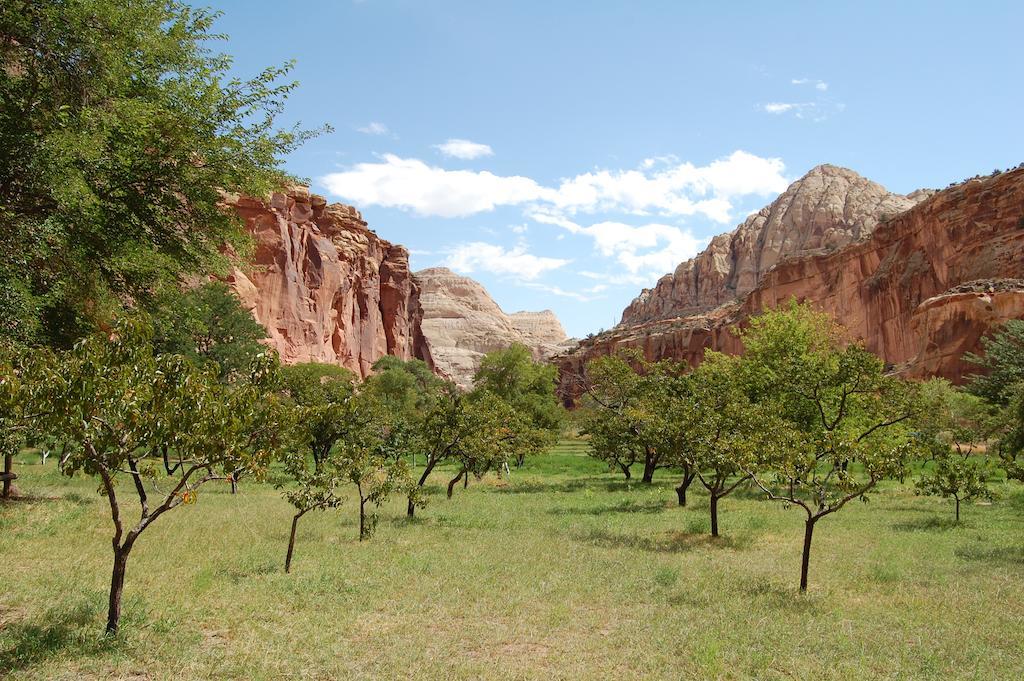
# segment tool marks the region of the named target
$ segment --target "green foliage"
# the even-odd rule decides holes
[[[221,381],[229,381],[244,376],[255,357],[265,352],[265,347],[259,342],[266,338],[266,331],[241,304],[237,297],[224,282],[213,281],[183,292],[176,290],[167,296],[154,316],[154,341],[156,352],[182,355],[197,365],[214,365]]]
[[[282,158],[311,134],[298,129],[278,130],[275,121],[295,83],[281,81],[292,65],[269,68],[249,80],[232,77],[230,57],[212,52],[214,14],[171,0],[9,0],[0,5],[0,186],[0,333],[21,343],[48,343],[66,347],[126,303],[149,308],[163,288],[177,286],[183,272],[207,272],[224,265],[220,250],[226,241],[242,247],[237,219],[221,208],[222,191],[262,195],[287,180],[279,169]]]
[[[420,359],[402,360],[396,356],[386,355],[378,360],[373,366],[373,374],[365,381],[365,390],[372,393],[393,413],[414,421],[419,419],[435,395],[445,387],[445,381],[434,374],[426,363]]]
[[[948,451],[935,458],[933,469],[922,474],[916,485],[916,492],[923,494],[955,499],[955,520],[960,521],[960,502],[982,498],[992,500],[995,494],[989,486],[993,473],[991,463],[987,458],[976,458],[953,451]]]
[[[49,409],[39,421],[69,445],[61,469],[70,476],[80,472],[101,478],[101,490],[109,502],[114,531],[113,543],[115,562],[107,630],[116,632],[120,616],[120,596],[128,554],[143,531],[164,513],[185,504],[195,503],[200,486],[213,480],[230,479],[244,471],[259,476],[282,446],[281,433],[287,430],[284,413],[263,387],[273,382],[278,359],[268,354],[255,358],[248,380],[226,387],[210,368],[197,367],[179,355],[154,355],[151,327],[139,318],[121,319],[111,335],[93,334],[51,363],[39,366],[22,380],[35,382],[38,401]],[[135,525],[125,524],[115,482],[119,477],[129,478],[142,509]],[[162,452],[165,473],[171,480],[165,489],[158,485],[158,502],[151,506],[145,482],[159,478],[158,464],[146,454]]]
[[[983,352],[981,356],[970,353],[965,354],[964,359],[975,364],[985,371],[985,373],[970,375],[969,391],[994,404],[1007,405],[1013,397],[1015,386],[1024,382],[1024,320],[1009,320],[991,336],[982,338],[981,342]]]
[[[547,445],[553,445],[562,428],[564,411],[558,401],[555,391],[558,372],[556,367],[547,363],[534,361],[529,349],[521,344],[514,344],[508,348],[489,353],[482,359],[481,364],[474,377],[474,391],[489,393],[499,398],[512,408],[522,419],[521,427],[528,425],[536,430],[530,438],[544,438]],[[523,462],[522,449],[516,457],[517,464],[521,466]]]
[[[909,421],[921,407],[919,392],[914,385],[884,375],[882,361],[857,344],[843,345],[843,332],[829,316],[795,302],[753,318],[743,337],[748,393],[778,415],[770,444],[746,470],[769,498],[804,509],[806,520],[801,590],[806,590],[809,551],[814,524],[823,517],[837,511],[854,499],[866,500],[866,494],[885,478],[905,476],[909,458],[920,450],[920,441],[913,436]]]
[[[297,460],[289,471],[299,480],[304,465],[305,453],[310,451],[313,461],[313,473],[321,473],[321,463],[326,460],[337,441],[345,435],[351,427],[348,421],[348,404],[354,392],[355,374],[340,366],[321,363],[305,363],[281,367],[281,387],[284,394],[294,406],[295,426],[293,430],[295,445],[304,464],[300,466]],[[314,487],[323,485],[329,482],[316,480]]]
[[[685,386],[677,382],[683,367],[669,362],[654,364],[646,363],[638,352],[624,351],[615,355],[598,358],[588,363],[585,384],[584,415],[582,419],[583,432],[590,440],[592,456],[608,463],[609,467],[620,469],[627,479],[631,478],[631,467],[638,462],[644,465],[643,481],[650,482],[655,469],[667,462],[667,455],[681,450],[679,439],[686,436],[680,429],[681,424],[671,417],[672,400],[685,393]],[[678,455],[673,463],[681,463]]]
[[[415,483],[408,463],[402,455],[409,449],[411,434],[400,420],[395,418],[383,404],[369,393],[359,393],[347,402],[343,421],[348,427],[339,444],[337,456],[331,459],[341,477],[355,486],[359,497],[360,510],[359,539],[367,539],[372,535],[376,524],[376,515],[366,515],[366,504],[372,504],[378,507],[393,494],[406,495],[413,504],[418,503],[418,487]]]

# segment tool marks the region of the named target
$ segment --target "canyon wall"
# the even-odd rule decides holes
[[[241,196],[228,196],[225,202],[239,213],[256,244],[250,267],[234,269],[228,281],[257,320],[266,328],[270,344],[278,351],[284,363],[321,362],[346,366],[362,378],[368,375],[374,362],[384,355],[431,360],[429,350],[421,331],[422,312],[418,288],[410,272],[407,249],[379,238],[351,205],[333,204],[301,187],[274,193],[268,201]]]
[[[437,372],[465,389],[471,387],[473,377],[485,353],[509,347],[512,343],[520,343],[530,348],[536,360],[545,360],[568,347],[566,333],[551,310],[540,312],[518,312],[508,316],[477,281],[443,268],[430,268],[415,273],[414,278],[421,291],[420,300],[423,310],[422,329]]]
[[[574,395],[574,383],[586,360],[624,347],[640,347],[649,359],[675,358],[697,364],[707,348],[738,353],[742,349],[732,330],[750,316],[795,297],[831,314],[895,371],[910,377],[942,376],[959,383],[970,370],[962,358],[963,352],[978,350],[980,336],[1005,319],[1024,317],[1024,168],[969,181],[936,193],[921,192],[906,199],[927,198],[893,217],[882,216],[869,235],[831,252],[799,253],[779,260],[761,274],[759,282],[743,297],[697,313],[686,313],[693,298],[679,297],[678,309],[668,304],[646,308],[634,302],[624,316],[623,323],[606,333],[582,342],[576,349],[559,357],[564,395]]]

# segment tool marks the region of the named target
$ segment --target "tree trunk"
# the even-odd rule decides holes
[[[808,572],[810,552],[814,527],[816,520],[812,518],[808,518],[805,522],[805,531],[803,548],[801,569],[800,592],[806,592],[808,583]]]
[[[365,527],[365,500],[361,496],[360,500],[359,519],[359,540],[363,541],[365,537],[366,528]]]
[[[629,466],[619,463],[618,465],[623,473],[626,480],[631,480],[631,471]]]
[[[294,516],[292,522],[289,542],[287,552],[285,566],[285,572],[289,573],[292,560],[295,542],[297,526],[298,521],[303,514],[300,512]]]
[[[116,635],[118,630],[121,611],[121,604],[125,573],[129,550],[125,549],[115,549],[110,591],[109,595],[108,616],[106,631],[107,635]]]
[[[958,524],[960,520],[960,498],[954,494],[955,502],[955,520]]]
[[[428,456],[425,468],[418,481],[417,486],[422,488],[437,463],[437,460]],[[407,512],[407,516],[411,518],[414,517],[415,509],[411,496],[408,501]]]
[[[653,476],[656,466],[657,461],[656,457],[649,453],[648,453],[645,458],[642,480],[643,483],[650,484],[653,482]]]
[[[710,499],[711,536],[715,537],[719,537],[718,522],[718,503],[719,497],[712,491]]]
[[[237,478],[235,474],[230,475],[231,494],[233,495],[237,493]]]
[[[452,498],[453,492],[455,486],[463,476],[466,471],[464,469],[459,472],[459,474],[449,482],[447,489],[447,498],[450,499]]]
[[[4,456],[4,473],[2,497],[5,499],[9,499],[11,497],[13,485],[13,453],[7,452]]]
[[[463,488],[467,490],[468,486],[470,475],[466,474],[463,479]]]
[[[696,474],[694,473],[688,473],[690,474],[685,474],[679,486],[674,489],[677,493],[678,503],[679,507],[685,507],[687,502],[687,491]]]

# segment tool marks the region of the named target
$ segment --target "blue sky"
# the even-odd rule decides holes
[[[221,0],[210,4],[225,13],[217,27],[231,37],[225,46],[243,75],[294,58],[300,87],[289,101],[285,122],[332,125],[335,131],[309,143],[288,159],[288,168],[332,200],[355,204],[379,235],[410,248],[414,269],[444,264],[479,280],[506,311],[552,308],[573,336],[613,326],[630,299],[722,231],[728,231],[812,167],[824,162],[847,166],[899,193],[936,186],[1024,162],[1024,2],[531,2],[372,0],[281,4],[280,0]]]

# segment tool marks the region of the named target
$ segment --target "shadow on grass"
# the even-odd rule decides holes
[[[524,494],[562,492],[568,493],[580,491],[586,489],[610,491],[610,492],[659,489],[663,489],[668,493],[670,486],[659,482],[649,483],[643,483],[638,479],[624,480],[626,479],[611,480],[605,475],[591,476],[577,478],[563,482],[518,481],[514,478],[508,487],[493,488],[496,493],[513,494]]]
[[[62,656],[71,659],[97,656],[120,650],[126,645],[123,636],[109,637],[103,635],[105,595],[97,593],[89,598],[71,606],[50,610],[39,620],[5,622],[2,627],[0,655],[0,675],[29,669],[53,657]]]
[[[796,579],[798,576],[794,571],[792,584],[786,584],[774,581],[749,579],[742,580],[739,589],[754,599],[774,608],[783,609],[793,613],[813,613],[819,610],[819,597],[814,593],[813,576],[810,585],[811,592],[807,593],[800,593]]]
[[[935,515],[933,510],[930,516],[917,519],[897,522],[892,525],[893,529],[906,532],[925,531],[943,531],[963,527],[963,522],[957,522],[952,514],[948,515]]]
[[[613,513],[660,513],[667,508],[666,502],[656,500],[643,503],[637,503],[627,499],[616,504],[603,506],[585,508],[577,506],[567,507],[563,506],[550,509],[547,513],[551,515],[565,516],[580,515],[589,515],[598,516]]]
[[[953,553],[960,558],[991,563],[996,563],[1008,566],[1019,566],[1024,565],[1024,546],[1010,546],[994,547],[983,544],[974,544],[957,547]]]
[[[602,548],[626,548],[658,553],[682,553],[702,548],[725,549],[744,549],[752,543],[752,538],[746,535],[734,536],[728,535],[716,538],[712,537],[708,534],[700,534],[678,531],[672,531],[654,534],[643,534],[631,535],[614,533],[603,530],[591,530],[590,532],[573,535],[574,540]]]

